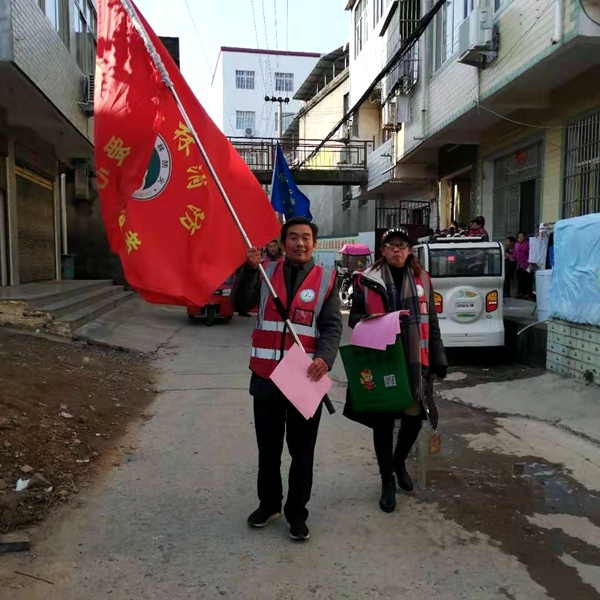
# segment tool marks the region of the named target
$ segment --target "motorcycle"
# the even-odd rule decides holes
[[[338,266],[337,270],[338,272],[339,292],[340,304],[342,309],[349,309],[352,305],[352,295],[353,291],[352,276],[348,270],[342,267]]]
[[[339,281],[339,296],[342,309],[350,309],[352,306],[353,284],[353,273],[365,270],[365,269],[370,266],[372,253],[369,247],[363,244],[347,244],[339,251],[342,256],[341,263],[337,268]]]

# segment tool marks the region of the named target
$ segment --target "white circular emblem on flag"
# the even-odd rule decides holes
[[[418,283],[416,287],[417,291],[418,297],[424,297],[425,295],[425,291],[423,287],[419,284]]]
[[[302,291],[300,295],[300,299],[302,302],[309,303],[313,301],[315,299],[316,295],[314,290],[310,289],[307,289]]]
[[[162,193],[169,181],[172,170],[172,165],[170,151],[163,137],[158,134],[148,168],[146,172],[143,186],[131,195],[133,198],[140,201],[147,201],[152,200]]]

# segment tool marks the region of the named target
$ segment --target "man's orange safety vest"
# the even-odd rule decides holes
[[[289,318],[298,334],[306,353],[312,358],[317,349],[318,331],[318,319],[324,303],[329,296],[335,284],[336,274],[316,265],[312,268],[301,284],[289,307],[282,262],[271,262],[265,268],[267,275],[284,306],[288,307]],[[292,347],[294,341],[277,309],[265,283],[263,281],[256,325],[253,333],[250,368],[258,377],[269,378],[286,351]]]

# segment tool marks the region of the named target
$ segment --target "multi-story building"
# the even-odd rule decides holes
[[[301,154],[308,139],[309,151],[315,144],[309,140],[322,140],[349,110],[351,92],[349,62],[349,44],[345,45],[321,57],[293,98],[304,103],[284,135],[284,150],[296,144],[296,152]],[[345,236],[374,231],[375,221],[375,202],[352,202],[352,185],[337,182],[336,184],[304,185],[300,187],[311,201],[311,212],[323,235]],[[364,164],[365,154],[373,148],[372,136],[367,136],[370,121],[378,121],[378,111],[365,104],[360,110],[352,125],[339,130],[333,140],[326,145],[310,163],[316,169],[337,168],[341,171]]]
[[[61,278],[61,242],[66,233],[67,205],[73,207],[75,196],[81,201],[80,209],[89,215],[90,186],[90,173],[88,167],[93,157],[92,87],[88,85],[95,68],[96,36],[96,13],[93,0],[11,0],[0,3],[0,285],[9,285]]]
[[[369,158],[369,182],[357,196],[377,198],[380,227],[422,220],[443,228],[453,219],[466,222],[474,215],[483,213],[493,239],[502,239],[519,231],[534,232],[537,224],[592,212],[600,212],[600,88],[595,84],[600,73],[600,3],[595,0],[448,0],[413,48],[382,83],[372,99],[380,105],[382,143]],[[347,10],[352,10],[351,81],[358,97],[384,64],[410,35],[422,17],[435,5],[434,0],[351,0],[344,3]]]
[[[312,70],[321,54],[313,53],[243,48],[222,47],[218,59],[212,83],[212,101],[211,114],[216,123],[227,136],[236,137],[248,137],[271,138],[279,136],[279,110],[282,109],[282,125],[285,132],[302,103],[292,97]],[[265,101],[266,95],[270,98],[282,98],[284,102]]]

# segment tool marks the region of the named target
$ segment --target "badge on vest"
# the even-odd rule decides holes
[[[425,296],[425,290],[422,285],[418,284],[416,286],[418,297],[421,298]]]
[[[311,289],[305,289],[307,290],[303,290],[300,294],[300,300],[305,303],[309,303],[313,302],[316,296],[315,291]]]

